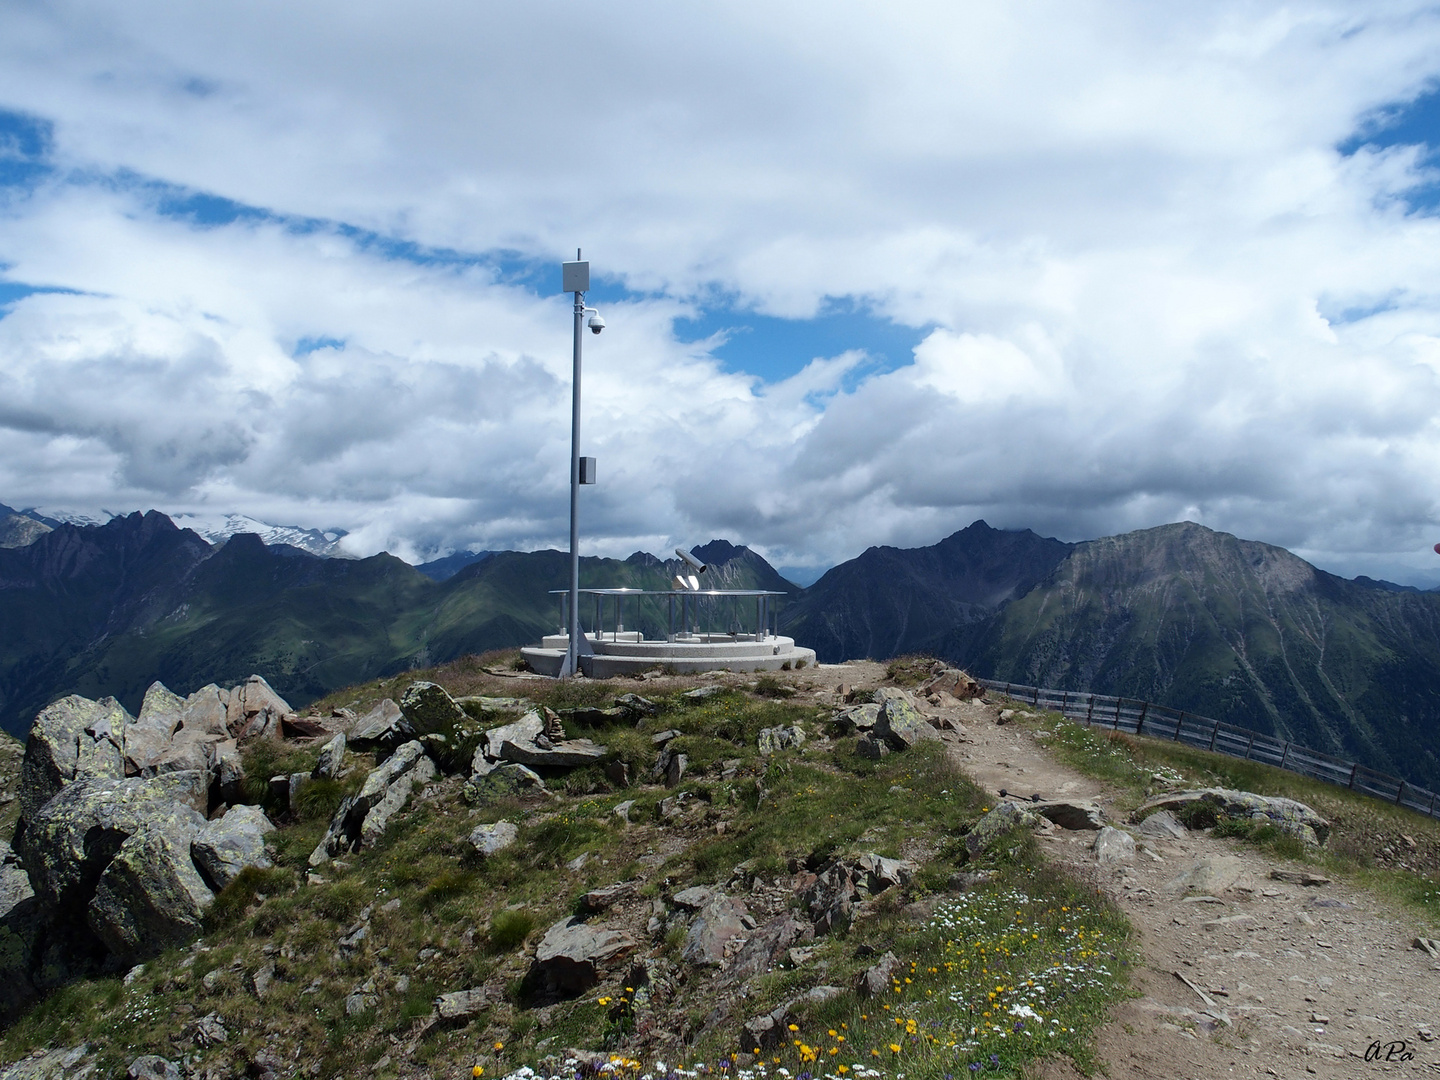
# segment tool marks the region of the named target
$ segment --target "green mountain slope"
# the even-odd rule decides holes
[[[915,549],[872,547],[853,560],[832,568],[785,612],[783,626],[798,642],[816,650],[822,663],[867,657],[882,659],[910,652],[936,650],[967,627],[984,624],[1002,604],[1025,593],[1063,561],[1073,546],[1029,531],[1001,531],[979,521],[932,546]]]
[[[1003,608],[978,635],[952,634],[939,649],[983,675],[1025,683],[1134,696],[1265,731],[1440,788],[1440,596],[1347,580],[1325,573],[1283,549],[1182,523],[1079,544],[1042,584]]]
[[[133,712],[156,678],[183,694],[211,681],[230,685],[257,671],[297,707],[342,686],[466,655],[533,642],[559,627],[559,598],[551,593],[568,585],[568,555],[555,551],[497,553],[439,582],[387,553],[360,560],[326,559],[286,546],[266,546],[253,534],[238,535],[217,549],[155,512],[116,519],[99,527],[63,526],[22,549],[0,549],[0,727],[22,736],[38,709],[63,694],[114,695]],[[664,589],[681,564],[638,553],[627,560],[581,559],[581,585]],[[774,587],[779,575],[753,552],[717,541],[708,557],[717,565],[710,582],[734,588]],[[667,615],[660,602],[629,602],[626,626],[663,634]],[[585,604],[581,618],[589,629],[594,607]]]

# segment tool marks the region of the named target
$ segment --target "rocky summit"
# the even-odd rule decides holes
[[[1401,850],[1396,875],[1440,867],[1440,831],[1421,825],[1371,842],[1357,795],[1333,804],[1278,789],[1260,796],[1223,771],[1185,778],[1143,756],[1172,748],[1086,731],[1059,717],[988,699],[970,677],[937,661],[841,665],[790,673],[561,682],[527,677],[493,657],[352,687],[299,714],[259,676],[181,696],[155,683],[134,716],[113,700],[65,696],[37,713],[23,754],[0,755],[0,800],[15,824],[12,846],[0,848],[1,1080],[101,1077],[225,1080],[306,1077],[664,1080],[672,1074],[934,1080],[950,1075],[1066,1075],[1073,1063],[1121,1060],[1113,1033],[1145,1029],[1135,1045],[1257,1024],[1250,1042],[1197,1042],[1184,1074],[1212,1074],[1278,1068],[1304,1035],[1269,1017],[1329,991],[1337,1013],[1356,1007],[1347,987],[1369,986],[1414,1026],[1411,986],[1429,977],[1435,926],[1362,912],[1344,853]],[[1391,967],[1357,969],[1327,990],[1310,977],[1328,961],[1303,956],[1355,940]],[[1191,983],[1151,978],[1153,948]],[[1309,1061],[1330,1053],[1312,1036]]]

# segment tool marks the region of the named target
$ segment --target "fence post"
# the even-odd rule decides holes
[[[1180,736],[1185,716],[1185,712],[1182,710],[1177,721],[1175,732],[1172,741],[1180,741]]]
[[[1033,697],[1033,704],[1037,709],[1039,705],[1039,700],[1040,688],[1037,686],[1032,688],[1034,692]]]
[[[1252,732],[1248,743],[1246,752],[1244,756],[1244,760],[1249,760],[1255,737],[1255,733]]]
[[[1279,765],[1281,769],[1285,768],[1291,743],[1287,741],[1284,747],[1281,761]]]
[[[1216,720],[1212,732],[1212,736],[1207,749],[1213,752],[1218,733],[1220,722]]]
[[[1121,698],[1117,695],[1115,710],[1114,721],[1112,725],[1112,730],[1118,730],[1118,721],[1120,716]]]
[[[1432,792],[1432,796],[1429,811],[1430,816],[1434,816],[1437,794]]]
[[[1403,779],[1399,781],[1399,785],[1397,790],[1396,803],[1397,805],[1401,804],[1401,800],[1403,795],[1404,785]]]
[[[1136,735],[1141,734],[1144,721],[1148,712],[1149,702],[1144,700],[1140,715],[1137,721]]]
[[[1064,717],[1068,706],[1068,691],[1063,691],[1062,693],[1061,716]]]
[[[1352,763],[1352,767],[1347,785],[1348,789],[1353,790],[1356,773],[1358,767],[1358,763]]]
[[[1086,717],[1086,725],[1089,726],[1093,718],[1093,714],[1095,699],[1095,694],[1090,693]]]

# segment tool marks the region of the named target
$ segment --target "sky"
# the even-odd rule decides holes
[[[342,531],[351,555],[387,550],[413,561],[461,550],[567,546],[572,322],[558,264],[583,248],[607,331],[584,339],[582,453],[597,457],[599,483],[582,491],[582,552],[620,556],[727,538],[799,573],[850,558],[872,544],[927,545],[977,519],[1074,541],[1182,520],[1288,547],[1326,569],[1430,586],[1440,577],[1440,169],[1440,9],[1412,2],[1112,2],[670,4],[269,2],[243,4],[0,0],[0,503],[83,514],[152,509]]]

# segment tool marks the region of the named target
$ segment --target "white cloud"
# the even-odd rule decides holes
[[[138,2],[9,5],[0,53],[0,105],[54,121],[55,178],[2,210],[0,256],[9,280],[78,290],[23,298],[0,323],[0,489],[4,501],[243,512],[270,521],[349,529],[352,551],[564,544],[570,331],[563,300],[506,284],[480,265],[402,260],[339,225],[426,245],[555,261],[578,241],[601,270],[650,295],[606,308],[611,330],[587,342],[586,451],[600,456],[602,484],[584,494],[587,531],[606,552],[728,535],[793,563],[842,559],[871,543],[925,543],[977,516],[1075,538],[1184,518],[1301,549],[1338,570],[1423,574],[1439,531],[1440,248],[1435,219],[1407,211],[1402,196],[1426,175],[1414,150],[1334,151],[1375,110],[1420,94],[1440,73],[1440,20],[1419,3],[1220,4],[1180,11],[1136,3],[714,5],[702,15],[655,3],[518,5],[255,3],[242,9]],[[774,386],[723,369],[705,347],[676,341],[670,320],[722,293],[768,314],[810,316],[827,297],[848,297],[928,333],[911,365],[867,375],[860,342]],[[131,174],[320,222],[307,230],[255,219],[206,228],[157,213],[156,190],[122,181]],[[297,357],[301,339],[343,342]]]

